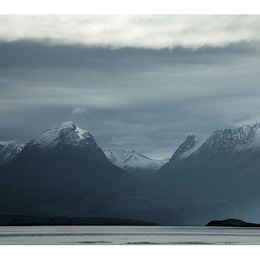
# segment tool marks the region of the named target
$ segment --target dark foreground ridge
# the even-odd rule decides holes
[[[0,215],[0,226],[29,226],[62,225],[119,225],[142,226],[153,226],[160,225],[157,223],[149,222],[137,220],[129,219],[112,218],[100,217],[57,217],[35,216],[11,215]]]
[[[219,226],[236,227],[260,227],[260,224],[244,222],[244,221],[237,219],[227,219],[222,221],[214,220],[205,225],[208,226]]]

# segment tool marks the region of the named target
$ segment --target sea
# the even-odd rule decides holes
[[[186,226],[0,226],[0,245],[260,245],[260,228],[245,228],[223,227]]]

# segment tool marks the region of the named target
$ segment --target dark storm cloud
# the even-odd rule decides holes
[[[179,47],[172,50],[168,49],[153,50],[149,49],[144,50],[132,48],[111,49],[101,48],[87,48],[81,45],[55,46],[50,46],[35,42],[27,41],[19,41],[10,43],[0,42],[0,57],[1,55],[0,66],[1,69],[16,69],[20,68],[24,69],[43,68],[65,68],[72,69],[88,68],[91,70],[101,70],[114,72],[115,69],[132,71],[141,69],[146,70],[145,64],[150,67],[159,65],[182,64],[190,65],[199,64],[209,64],[207,63],[218,64],[223,63],[223,56],[226,62],[232,62],[232,59],[242,58],[255,53],[255,48],[249,44],[243,43],[230,45],[224,48],[220,48],[204,47],[197,50],[187,49]],[[137,69],[134,65],[138,64]]]
[[[253,123],[259,119],[260,103],[259,85],[260,79],[259,69],[260,65],[259,45],[256,41],[251,44],[243,43],[236,44],[223,48],[206,47],[195,50],[182,48],[153,50],[128,48],[117,49],[97,48],[88,48],[79,45],[59,46],[51,46],[41,43],[24,41],[10,43],[0,42],[0,119],[1,123],[0,130],[1,139],[22,139],[25,143],[43,131],[56,125],[65,120],[71,120],[94,135],[99,145],[104,148],[114,148],[133,149],[157,157],[170,156],[188,134],[197,134],[202,140],[217,128],[234,127],[239,126],[244,123]]]

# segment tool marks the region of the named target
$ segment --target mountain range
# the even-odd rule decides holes
[[[0,193],[1,197],[0,214],[17,214],[59,216],[110,217],[131,218],[158,222],[162,224],[188,224],[193,225],[207,223],[213,218],[223,219],[232,217],[245,219],[249,221],[257,221],[251,216],[260,217],[258,206],[260,195],[260,124],[248,125],[235,129],[216,130],[211,136],[204,141],[200,141],[195,135],[189,135],[173,154],[170,160],[154,160],[134,151],[129,152],[122,150],[102,150],[88,131],[81,129],[69,121],[44,132],[29,142],[24,146],[17,141],[11,145],[1,142],[1,158],[5,158],[4,163],[0,168]]]
[[[186,159],[177,161],[173,160],[174,155],[169,162],[162,166],[156,175],[156,181],[160,191],[165,193],[170,197],[178,198],[185,201],[207,199],[218,201],[230,204],[235,210],[233,214],[247,214],[247,218],[251,210],[255,214],[259,214],[258,207],[260,196],[259,185],[260,187],[260,124],[256,124],[252,126],[246,125],[234,130],[229,129],[221,130],[217,130],[208,138],[194,151]]]
[[[168,158],[160,160],[152,159],[138,152],[134,151],[127,151],[120,149],[101,149],[109,161],[113,164],[133,175],[140,178],[144,175],[150,176],[158,171],[160,167],[164,164],[170,160]],[[25,146],[18,140],[13,140],[9,141],[0,141],[0,166],[5,164],[9,162],[21,152]],[[39,147],[46,148],[57,145],[58,139],[55,140],[56,136],[61,129],[65,127],[70,122],[63,122],[60,126],[49,131],[44,132],[43,134],[32,140],[26,146],[30,146],[34,145]],[[84,132],[88,135],[90,141],[94,137],[85,130],[83,130],[76,126],[79,137],[81,133],[81,139],[77,139],[73,138],[63,141],[65,142],[69,142],[73,145],[77,144],[78,141],[83,139]]]

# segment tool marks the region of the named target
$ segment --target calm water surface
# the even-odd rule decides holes
[[[16,245],[69,245],[80,244],[91,245],[95,244],[110,245],[157,244],[169,245],[198,244],[222,245],[225,244],[248,245],[260,245],[260,229],[254,228],[229,228],[215,227],[181,226],[165,226],[143,227],[121,226],[45,226],[39,227],[0,227],[0,244],[5,245],[9,244]]]

